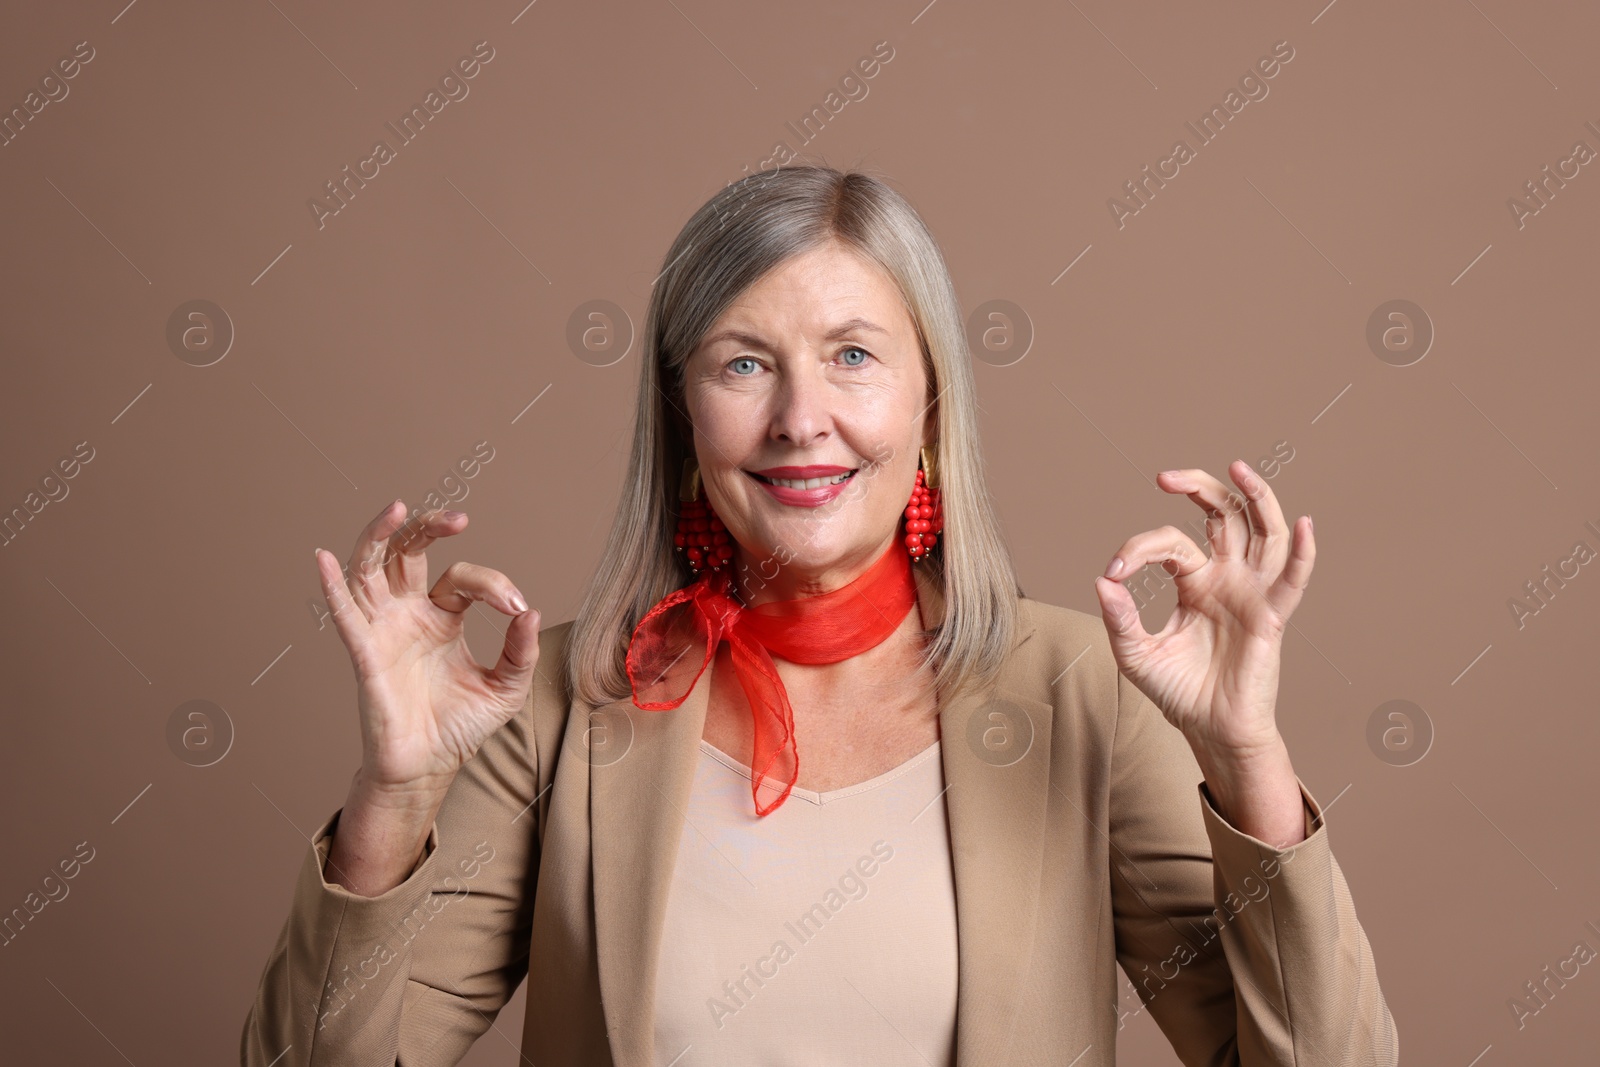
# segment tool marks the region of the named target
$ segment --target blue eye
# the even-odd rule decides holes
[[[861,362],[847,362],[847,366],[857,367],[863,365],[868,355],[863,349],[855,347],[851,347],[844,350],[845,353],[855,352],[861,354],[863,358]]]
[[[738,357],[729,364],[730,367],[736,366],[741,363],[755,365],[756,361],[749,357]],[[736,375],[741,376],[749,376],[747,375],[739,374],[736,370]]]

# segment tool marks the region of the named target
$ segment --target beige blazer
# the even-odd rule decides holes
[[[1023,598],[1018,637],[993,690],[948,701],[939,712],[959,932],[956,1067],[1114,1064],[1116,1033],[1132,1014],[1148,1010],[1186,1064],[1395,1065],[1397,1034],[1319,806],[1304,788],[1307,840],[1281,851],[1236,830],[1215,812],[1188,742],[1116,667],[1100,617]],[[313,836],[242,1034],[241,1065],[455,1065],[526,978],[530,982],[519,1048],[537,1067],[660,1067],[681,1050],[653,1049],[654,1007],[660,992],[655,980],[666,900],[705,718],[709,671],[678,709],[642,712],[628,698],[577,714],[561,680],[567,622],[541,632],[538,674],[529,702],[459,773],[428,836],[425,857],[405,882],[376,898],[357,897],[323,877],[337,812]],[[918,570],[923,618],[942,618],[941,591]],[[1119,1005],[1118,964],[1139,993]],[[493,1040],[516,1044],[514,1026],[496,1026]]]

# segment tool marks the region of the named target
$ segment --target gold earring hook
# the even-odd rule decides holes
[[[680,479],[679,496],[679,502],[688,502],[696,500],[700,492],[701,480],[697,460],[691,456],[684,460]]]

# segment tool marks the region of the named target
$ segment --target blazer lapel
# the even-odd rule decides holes
[[[941,754],[947,787],[945,795],[952,849],[958,933],[958,986],[955,1067],[982,1067],[1009,1062],[1007,1053],[1017,1021],[1021,985],[1033,954],[1048,799],[1053,706],[1023,693],[1024,668],[1016,651],[1035,631],[1024,610],[1010,651],[991,689],[982,693],[967,690],[940,706]],[[942,618],[942,596],[933,580],[920,577],[919,599],[926,620]]]
[[[1015,1022],[1019,986],[1031,953],[1039,893],[1050,753],[1051,704],[1023,695],[1015,657],[1011,655],[988,693],[964,693],[940,707],[941,751],[953,858],[958,930],[957,1067],[1003,1062]],[[666,711],[640,710],[627,697],[591,711],[590,728],[608,731],[604,744],[590,747],[590,827],[599,983],[615,1067],[652,1067],[657,968],[667,901],[697,763],[710,688],[709,667],[679,707]],[[924,620],[942,619],[943,599],[936,582],[917,567],[918,601]],[[1013,648],[1034,633],[1027,619],[1021,620]]]
[[[604,706],[594,713],[613,734],[607,745],[626,745],[619,758],[616,748],[590,770],[590,829],[599,981],[614,1067],[654,1067],[653,1050],[656,973],[667,900],[698,757],[710,687],[710,665],[678,708],[655,712],[636,708],[629,697]]]

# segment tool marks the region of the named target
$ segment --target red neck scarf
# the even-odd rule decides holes
[[[879,560],[851,583],[825,594],[746,607],[731,595],[731,567],[704,570],[693,583],[662,598],[641,620],[633,634],[625,660],[636,706],[644,710],[670,710],[682,704],[724,640],[729,643],[735,671],[754,717],[754,757],[751,763],[751,790],[758,817],[776,810],[789,796],[798,777],[799,759],[795,743],[793,712],[771,656],[805,664],[836,663],[873,648],[893,633],[916,603],[916,589],[909,556],[897,537]],[[764,809],[759,798],[759,784],[771,773],[786,783],[781,795]]]

